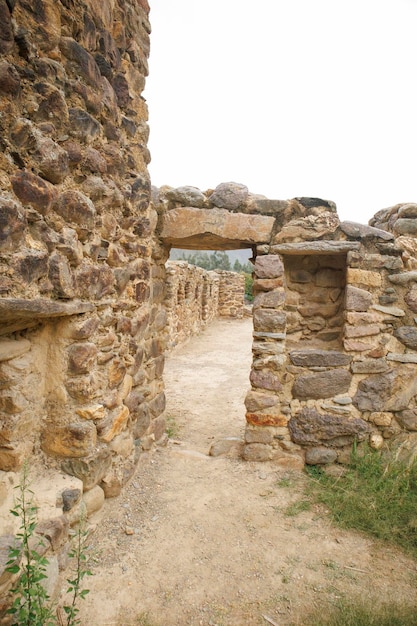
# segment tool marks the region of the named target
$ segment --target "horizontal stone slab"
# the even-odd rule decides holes
[[[349,221],[345,221],[340,223],[340,228],[347,236],[352,237],[358,239],[381,239],[386,241],[390,241],[394,239],[394,237],[392,233],[370,226],[354,222]]]
[[[347,365],[351,362],[352,357],[338,351],[314,350],[296,350],[290,352],[290,359],[293,364],[297,366],[310,367],[322,366],[325,367],[334,367]]]
[[[398,307],[388,306],[384,306],[375,304],[371,306],[371,309],[373,309],[382,313],[396,317],[401,317],[405,316],[405,311],[402,309]]]
[[[62,317],[80,314],[95,310],[95,306],[91,303],[74,300],[69,302],[57,301],[39,298],[33,300],[29,300],[21,298],[0,298],[0,335],[9,333],[35,326],[42,319]]]
[[[359,242],[335,241],[323,240],[325,241],[312,241],[272,245],[269,252],[272,254],[293,255],[304,254],[302,255],[329,254],[346,254],[350,251],[355,250],[359,250],[361,245]]]
[[[393,353],[391,352],[386,355],[387,360],[404,363],[417,363],[417,353],[403,353],[405,354],[397,353]]]
[[[392,283],[397,284],[407,284],[411,282],[417,282],[417,270],[413,270],[413,271],[396,274],[395,274],[388,276],[388,278]]]
[[[267,338],[279,340],[285,340],[286,338],[286,333],[282,333],[264,332],[254,332],[253,335],[254,338]]]
[[[275,221],[273,217],[239,213],[231,213],[227,210],[215,208],[211,209],[199,209],[191,207],[182,207],[168,211],[163,217],[160,237],[164,243],[182,249],[239,249],[258,244],[269,243]]]

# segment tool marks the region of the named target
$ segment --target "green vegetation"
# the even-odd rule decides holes
[[[46,573],[49,562],[47,558],[43,556],[45,545],[35,534],[37,523],[37,514],[38,508],[34,503],[34,492],[30,489],[29,468],[26,462],[22,470],[20,483],[16,488],[18,493],[11,514],[21,520],[15,543],[9,550],[7,566],[6,570],[15,575],[19,574],[16,584],[12,591],[15,597],[12,605],[7,612],[13,616],[12,626],[56,626],[58,622],[57,614],[58,610],[51,600],[43,583],[47,577]],[[70,596],[70,604],[63,607],[66,616],[64,621],[60,614],[59,623],[68,626],[74,626],[81,623],[77,616],[78,612],[77,601],[84,598],[89,590],[81,588],[83,579],[92,574],[86,567],[85,539],[88,532],[84,530],[83,519],[80,523],[75,535],[75,544],[68,556],[74,560],[74,574],[72,578],[67,579],[68,587],[67,592]]]
[[[362,598],[352,600],[342,599],[334,607],[328,608],[321,607],[303,621],[304,626],[415,626],[417,622],[417,607],[409,606],[402,604],[384,604],[376,605],[374,599],[368,599],[367,601]]]
[[[362,531],[380,539],[388,541],[401,547],[413,556],[417,556],[417,462],[407,465],[394,459],[386,460],[381,454],[368,448],[361,453],[354,448],[351,463],[343,474],[336,478],[326,473],[324,469],[317,466],[308,467],[307,472],[311,478],[307,488],[310,495],[315,501],[323,504],[327,507],[334,522],[342,527]]]
[[[16,544],[9,549],[9,559],[7,563],[7,571],[15,575],[21,572],[16,585],[12,591],[16,598],[8,612],[14,619],[13,626],[50,626],[56,624],[56,620],[50,600],[42,581],[46,578],[46,569],[49,561],[39,552],[43,546],[42,542],[38,542],[38,550],[34,548],[32,539],[35,533],[37,508],[33,502],[33,493],[30,488],[28,464],[24,464],[20,483],[16,488],[18,492],[11,514],[16,517],[20,518],[20,524]]]

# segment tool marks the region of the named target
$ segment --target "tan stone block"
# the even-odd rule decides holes
[[[356,326],[346,325],[345,328],[345,337],[350,338],[363,337],[367,336],[371,336],[379,334],[380,330],[379,325],[375,324],[368,324],[364,325],[354,325]]]
[[[382,412],[375,412],[370,414],[369,420],[373,423],[378,426],[391,426],[392,416],[393,418],[392,413]]]
[[[116,435],[120,434],[125,427],[130,413],[129,408],[123,405],[115,410],[112,415],[112,424],[109,430],[104,433],[100,435],[100,439],[105,442],[108,443],[113,440]]]
[[[381,287],[382,283],[382,277],[380,273],[367,270],[358,269],[352,268],[347,268],[347,283],[354,285],[363,285],[367,287]]]
[[[91,453],[95,446],[97,441],[97,432],[94,423],[90,422],[74,423],[63,426],[59,426],[49,423],[44,430],[41,437],[41,446],[44,452],[53,456],[68,457],[74,457],[78,458],[86,456]]]
[[[88,420],[98,420],[103,419],[106,415],[106,411],[105,407],[101,404],[96,404],[89,407],[85,407],[77,409],[76,412],[81,418]]]
[[[124,378],[126,373],[126,367],[123,361],[119,358],[115,358],[112,362],[109,367],[108,373],[109,387],[113,388],[119,385]]]
[[[345,339],[343,343],[344,347],[346,351],[353,351],[362,352],[370,350],[374,347],[371,344],[359,341],[356,341],[352,339]]]
[[[381,317],[380,315],[375,313],[359,312],[348,311],[346,314],[346,320],[349,324],[356,325],[368,324],[372,324],[376,323],[380,321]]]

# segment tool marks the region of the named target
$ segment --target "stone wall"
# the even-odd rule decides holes
[[[241,318],[243,314],[245,283],[243,275],[233,272],[220,270],[208,271],[183,261],[169,261],[166,265],[166,272],[167,276],[165,305],[167,314],[167,348],[170,349],[183,342],[193,335],[197,334],[210,322],[218,316]]]
[[[162,378],[166,314],[163,308],[166,250],[154,239],[157,215],[149,204],[150,196],[147,108],[142,95],[146,77],[150,27],[147,0],[36,0],[0,0],[0,412],[0,506],[8,512],[12,487],[24,458],[30,456],[35,474],[37,461],[49,468],[49,485],[56,485],[56,493],[47,495],[35,480],[34,489],[38,503],[53,499],[53,515],[67,528],[73,507],[91,501],[91,493],[115,496],[133,473],[141,452],[164,435],[164,398]],[[1,517],[2,532],[10,535],[15,528],[10,516]],[[62,494],[64,484],[75,489],[77,496],[63,504]]]
[[[251,389],[247,395],[244,458],[253,461],[273,460],[278,464],[295,468],[310,463],[348,462],[353,442],[367,441],[376,450],[388,445],[415,446],[417,426],[417,321],[417,272],[417,204],[398,205],[378,213],[368,226],[338,220],[335,203],[315,198],[298,198],[288,201],[272,200],[249,193],[244,185],[224,183],[213,190],[202,192],[193,188],[163,189],[153,197],[162,215],[161,238],[167,246],[225,249],[253,246],[255,255],[253,364],[250,377]]]

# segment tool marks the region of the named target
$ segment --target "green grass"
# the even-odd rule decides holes
[[[394,460],[384,460],[381,454],[366,448],[362,454],[353,453],[351,463],[343,474],[336,478],[329,475],[321,468],[317,466],[307,467],[307,472],[311,479],[308,483],[307,489],[310,496],[314,501],[324,504],[328,510],[333,521],[341,527],[365,532],[377,538],[396,544],[413,556],[417,558],[417,462],[407,465]]]
[[[374,601],[370,599],[367,601],[362,599],[358,599],[354,601],[345,599],[339,601],[334,607],[328,608],[321,607],[303,620],[303,626],[416,626],[417,622],[417,607],[402,605],[404,604],[385,604],[375,605]]]

